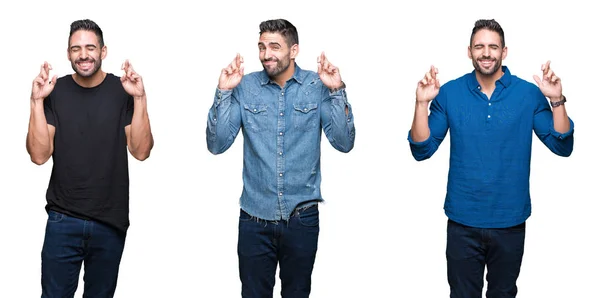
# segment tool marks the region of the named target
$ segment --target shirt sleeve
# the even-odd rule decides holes
[[[55,119],[52,104],[52,98],[50,95],[46,98],[45,98],[43,103],[44,105],[44,113],[46,118],[47,124],[54,126],[56,126],[55,121]]]
[[[418,161],[424,160],[430,158],[437,150],[447,134],[449,127],[446,110],[447,95],[443,86],[434,100],[432,100],[430,107],[430,113],[428,117],[428,123],[430,134],[428,138],[421,142],[416,142],[412,139],[410,130],[409,129],[408,138],[409,144],[413,157]]]
[[[128,96],[126,110],[125,126],[130,125],[132,121],[134,109],[134,100],[132,96]]]
[[[534,113],[533,126],[536,135],[544,145],[557,155],[566,157],[572,153],[574,142],[574,123],[570,117],[569,119],[570,127],[568,131],[564,133],[557,132],[554,128],[553,113],[549,104],[545,96],[537,88],[534,95],[537,105]]]
[[[208,151],[214,154],[219,154],[225,152],[233,143],[241,127],[241,116],[239,99],[240,93],[238,87],[231,90],[216,90],[213,103],[209,110],[206,133]]]
[[[321,125],[326,136],[331,145],[338,151],[347,153],[354,147],[355,133],[354,119],[351,105],[348,101],[345,88],[332,92],[327,87],[323,85],[323,95],[325,99],[323,100],[321,108]]]

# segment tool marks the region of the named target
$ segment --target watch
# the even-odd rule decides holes
[[[553,107],[557,107],[564,104],[567,100],[565,96],[563,94],[563,96],[562,100],[554,102],[550,101],[551,106]]]

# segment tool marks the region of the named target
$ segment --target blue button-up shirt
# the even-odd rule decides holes
[[[344,89],[332,92],[324,85],[316,72],[303,70],[296,65],[293,77],[286,82],[283,88],[270,79],[264,70],[245,75],[238,86],[228,91],[217,89],[212,107],[209,111],[206,135],[208,150],[214,154],[221,154],[232,145],[241,127],[244,139],[243,188],[240,200],[241,208],[249,214],[258,218],[268,220],[287,220],[295,209],[322,201],[320,186],[321,181],[320,156],[321,128],[333,147],[342,152],[348,152],[354,147],[355,131],[352,111]]]
[[[429,119],[430,137],[422,142],[415,142],[408,136],[411,151],[416,160],[425,160],[433,155],[450,129],[450,164],[446,197],[444,207],[446,215],[452,220],[469,226],[485,228],[500,228],[512,226],[522,223],[530,216],[531,208],[529,186],[530,162],[532,143],[532,130],[543,143],[554,153],[561,156],[569,156],[573,148],[573,123],[570,118],[570,130],[562,134],[554,130],[553,115],[547,100],[536,85],[512,75],[504,65],[504,74],[495,84],[495,89],[489,99],[481,90],[474,71],[459,78],[448,82],[441,87],[438,95],[431,103]]]

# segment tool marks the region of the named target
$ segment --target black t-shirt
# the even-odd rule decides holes
[[[53,162],[53,168],[46,196],[47,202],[46,208],[87,220],[95,220],[109,225],[125,233],[129,226],[129,186],[127,142],[124,127],[131,123],[133,112],[133,98],[125,92],[119,77],[108,73],[103,82],[98,86],[91,88],[85,88],[77,84],[70,75],[59,78],[54,89],[44,101],[47,123],[55,127]]]

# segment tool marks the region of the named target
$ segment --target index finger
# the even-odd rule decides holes
[[[430,72],[432,78],[435,79],[436,79],[436,76],[438,72],[437,68],[434,67],[434,65],[431,65]]]
[[[49,72],[52,68],[48,62],[46,61],[44,61],[40,68],[40,72],[39,77],[40,77],[44,80],[46,80],[48,78],[49,74]]]
[[[322,65],[325,63],[326,58],[324,52],[323,52],[318,56],[317,60],[317,64],[318,63]]]
[[[236,58],[234,60],[236,68],[239,68],[243,62],[243,57],[238,53],[237,52]]]
[[[542,71],[545,73],[549,70],[550,66],[550,60],[548,60],[542,67]]]
[[[127,71],[131,66],[131,65],[128,59],[126,59],[123,63],[121,67],[121,69]]]

